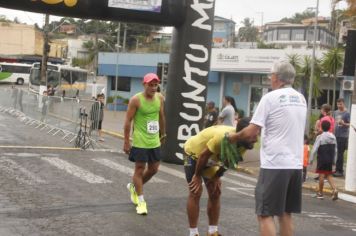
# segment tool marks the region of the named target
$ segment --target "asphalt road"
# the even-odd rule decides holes
[[[133,165],[124,154],[100,151],[83,151],[44,149],[24,149],[20,146],[72,147],[67,143],[63,142],[59,137],[51,136],[33,127],[27,126],[11,116],[0,112],[0,236],[24,235],[29,236],[47,235],[54,236],[60,235],[111,236],[155,236],[159,235],[176,236],[188,235],[185,207],[187,192],[187,187],[182,167],[163,163],[157,176],[144,187],[149,212],[147,216],[136,215],[134,206],[130,203],[126,187],[133,170]],[[318,200],[311,197],[312,192],[304,191],[303,196],[303,213],[295,216],[296,234],[301,236],[356,235],[356,205],[345,201]],[[231,171],[224,176],[220,227],[221,235],[238,236],[258,235],[258,227],[254,211],[254,194],[255,178],[239,173]],[[201,216],[199,226],[201,234],[205,235],[207,230],[206,203],[207,197],[205,192],[201,204]],[[7,148],[11,145],[19,148]]]

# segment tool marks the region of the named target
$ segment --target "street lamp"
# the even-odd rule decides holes
[[[307,116],[306,133],[309,133],[310,127],[311,114],[312,94],[313,88],[313,84],[315,65],[315,52],[316,48],[317,32],[318,16],[319,4],[319,0],[317,0],[317,4],[315,10],[314,32],[313,49],[312,54],[311,67],[311,71],[309,85],[308,99],[307,110]]]

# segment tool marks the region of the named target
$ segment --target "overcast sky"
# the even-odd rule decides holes
[[[247,17],[254,19],[255,25],[261,25],[262,21],[262,14],[263,16],[263,23],[274,21],[277,21],[284,17],[291,17],[297,12],[302,12],[309,7],[316,7],[316,0],[243,0],[216,0],[215,14],[222,17],[232,19],[239,25],[242,20]],[[0,15],[5,15],[7,18],[12,20],[16,17],[22,22],[29,24],[37,23],[41,26],[43,24],[44,18],[42,14],[39,14],[21,11],[11,10],[3,8],[0,8]],[[320,0],[319,9],[321,16],[330,16],[330,4],[331,0]],[[338,8],[345,8],[345,4],[339,3]],[[51,20],[58,20],[59,18],[51,15]]]

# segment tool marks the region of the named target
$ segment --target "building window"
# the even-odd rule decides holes
[[[289,39],[290,30],[279,30],[278,35],[278,40],[286,41],[290,40]]]
[[[130,92],[131,90],[131,77],[118,77],[117,87],[117,91]],[[111,83],[111,90],[113,91],[115,90],[116,82],[116,77],[110,77]]]
[[[292,31],[292,41],[304,41],[304,29],[296,29]]]

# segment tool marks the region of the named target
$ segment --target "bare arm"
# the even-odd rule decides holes
[[[160,104],[159,121],[160,135],[161,139],[164,139],[166,135],[166,123],[164,109],[164,98],[161,94],[160,98],[161,106]]]
[[[137,97],[135,96],[131,98],[128,105],[128,109],[126,115],[126,117],[124,125],[124,149],[125,153],[129,153],[131,148],[130,143],[130,137],[131,127],[132,121],[134,117],[139,106],[139,101]]]
[[[189,188],[191,192],[195,194],[199,192],[202,187],[202,180],[201,175],[204,168],[207,164],[208,160],[212,153],[208,148],[204,148],[206,149],[200,154],[198,159],[197,160],[195,172],[194,176],[193,176],[192,180],[189,184]]]
[[[251,143],[255,143],[256,142],[261,130],[261,127],[257,125],[253,124],[249,124],[246,128],[242,129],[240,132],[236,133],[231,133],[228,138],[230,142],[231,143],[235,143],[239,141],[246,141]]]

